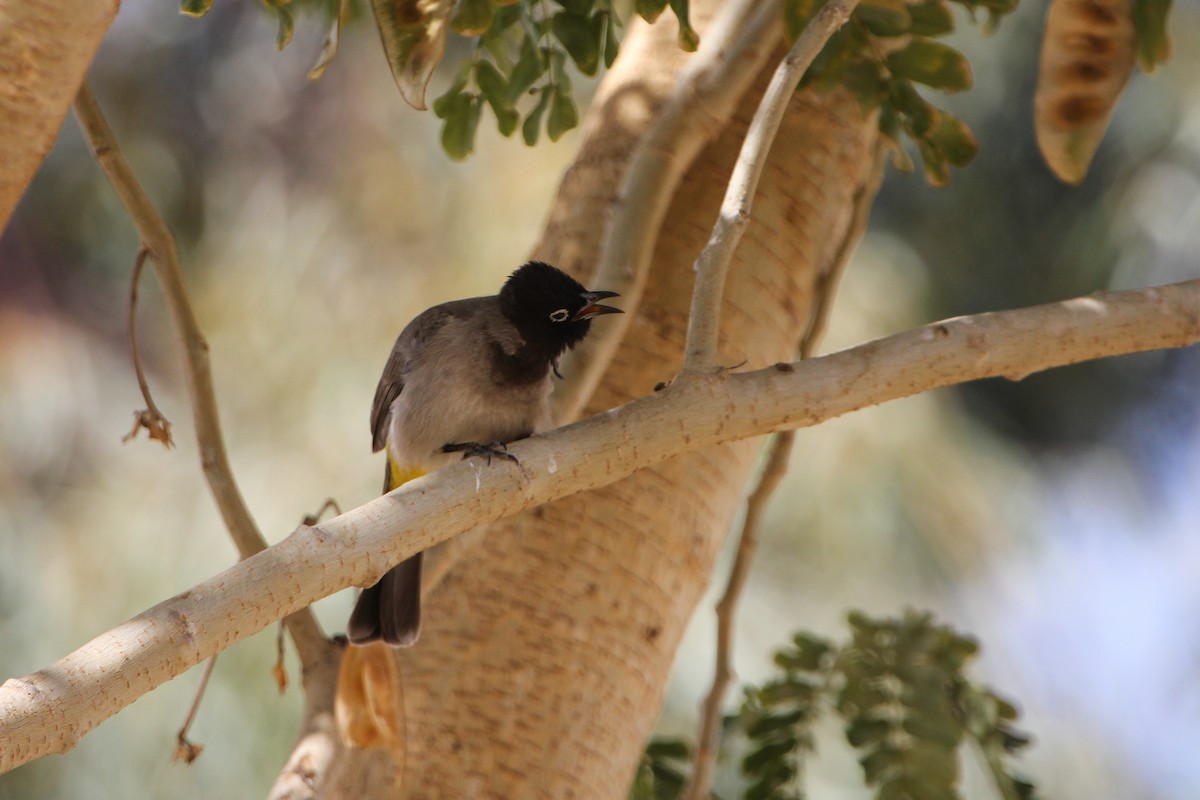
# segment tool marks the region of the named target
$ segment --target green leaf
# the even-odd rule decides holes
[[[867,785],[875,785],[885,780],[902,769],[903,761],[903,753],[890,746],[883,746],[866,754],[858,760],[864,772],[864,779]]]
[[[180,9],[181,13],[189,16],[198,17],[204,16],[212,6],[213,0],[181,0]]]
[[[824,668],[824,662],[834,649],[832,643],[822,638],[805,633],[797,633],[792,638],[798,654],[797,662],[803,670],[815,672]]]
[[[556,0],[557,3],[568,13],[580,16],[587,16],[594,10],[594,0]]]
[[[742,772],[749,774],[754,774],[769,765],[785,758],[797,747],[798,741],[794,736],[762,745],[745,756],[742,762]]]
[[[640,764],[630,791],[629,800],[655,800],[655,784],[653,771],[648,758],[643,758]]]
[[[783,681],[774,681],[764,685],[758,692],[758,697],[765,706],[775,706],[785,703],[810,703],[814,700],[817,690],[815,686],[803,680],[787,680]]]
[[[855,748],[861,748],[870,743],[882,741],[891,731],[891,724],[883,719],[859,716],[850,721],[846,728],[845,733],[848,742]]]
[[[880,107],[888,93],[888,83],[881,63],[873,59],[849,63],[844,69],[841,76],[841,83],[858,101],[864,111],[870,111]]]
[[[1167,61],[1171,57],[1172,45],[1167,29],[1167,22],[1171,6],[1171,0],[1134,0],[1134,20],[1137,37],[1137,46],[1138,60],[1144,71],[1151,74],[1158,65]]]
[[[508,137],[515,131],[520,120],[520,116],[508,99],[508,89],[505,79],[496,67],[490,62],[481,60],[475,64],[475,80],[483,97],[491,107],[496,118],[498,130],[503,136]]]
[[[539,100],[533,109],[527,116],[522,125],[522,135],[526,146],[534,146],[538,139],[542,117],[549,105],[553,90],[553,86],[547,85],[541,90]]]
[[[785,33],[789,43],[794,43],[799,37],[813,16],[822,5],[821,0],[784,0],[784,13]]]
[[[652,740],[646,745],[645,753],[652,758],[659,759],[663,758],[686,760],[691,758],[691,747],[687,741],[677,738],[657,738]]]
[[[916,38],[905,47],[889,54],[886,60],[888,68],[894,75],[949,92],[969,89],[973,82],[970,64],[960,52],[947,45],[924,38]]]
[[[689,16],[689,0],[669,0],[669,4],[677,19],[679,27],[678,41],[681,49],[688,52],[695,52],[698,48],[700,39],[698,34],[691,26]]]
[[[882,37],[895,37],[909,32],[912,22],[908,8],[902,0],[863,0],[855,10],[853,18],[874,35]]]
[[[494,40],[503,41],[505,32],[511,27],[522,20],[522,9],[518,2],[508,3],[491,0],[491,5],[495,7],[492,25],[482,36],[483,41],[488,42]]]
[[[950,748],[955,748],[961,742],[963,731],[953,718],[946,715],[914,714],[910,713],[905,718],[902,724],[904,730],[917,739]]]
[[[558,87],[559,91],[569,94],[571,91],[572,83],[569,75],[566,69],[566,55],[562,50],[554,49],[549,50],[550,76],[551,83]]]
[[[652,760],[651,767],[655,781],[657,795],[667,794],[669,796],[677,796],[685,781],[685,776],[679,771],[659,761]]]
[[[371,4],[392,74],[405,101],[417,109],[425,109],[425,91],[433,71],[444,55],[448,18],[453,8],[453,0],[372,0]]]
[[[947,0],[924,0],[926,1],[907,7],[912,21],[910,33],[916,36],[938,37],[952,32],[955,27],[953,15]]]
[[[605,13],[600,15],[604,22],[603,35],[603,39],[604,43],[603,52],[604,63],[606,68],[611,68],[617,57],[619,49],[619,42],[616,31],[617,24],[615,19],[611,14]]]
[[[561,91],[561,87],[557,87],[552,96],[547,121],[547,134],[552,142],[556,142],[568,131],[576,127],[578,123],[578,114],[574,101],[568,92]]]
[[[458,0],[458,7],[451,20],[451,27],[455,32],[468,37],[480,36],[490,30],[495,14],[495,9],[490,0]]]
[[[543,51],[534,44],[532,38],[526,36],[522,40],[518,59],[511,72],[508,82],[508,98],[511,103],[515,103],[547,70],[547,60]]]
[[[463,70],[457,75],[455,80],[445,93],[434,100],[433,111],[438,118],[446,119],[447,115],[457,102],[457,98],[463,91],[469,79],[469,70]]]
[[[276,5],[274,9],[278,17],[278,27],[276,41],[277,49],[281,51],[285,49],[292,40],[295,28],[295,22],[294,17],[290,9],[283,5]]]
[[[942,111],[937,116],[936,124],[931,128],[926,137],[931,144],[944,154],[949,163],[960,168],[966,166],[978,152],[978,143],[967,125],[950,113]]]
[[[932,126],[934,115],[934,109],[916,90],[909,81],[901,80],[891,82],[890,101],[901,114],[905,130],[915,139],[922,139]]]
[[[846,70],[853,64],[862,61],[864,52],[868,52],[873,45],[870,35],[860,26],[846,25],[834,33],[830,38],[814,66],[818,67],[820,71],[819,85],[821,89],[828,91],[839,85]]]
[[[761,739],[767,735],[781,730],[785,730],[805,721],[809,713],[807,707],[782,714],[762,716],[749,725],[746,730],[746,735],[753,739]]]
[[[475,63],[475,81],[482,95],[494,109],[506,108],[512,106],[508,99],[508,89],[507,84],[503,76],[491,62],[484,60]]]
[[[586,18],[564,11],[554,15],[551,21],[551,28],[554,35],[564,47],[582,74],[590,76],[595,75],[600,61],[600,39],[602,22],[598,17]]]
[[[473,152],[476,132],[482,109],[482,100],[476,95],[461,92],[446,106],[444,115],[445,123],[442,130],[441,141],[444,149],[451,159],[461,161]]]
[[[635,0],[634,9],[637,14],[649,23],[653,23],[664,10],[667,6],[667,0]]]
[[[777,791],[793,780],[797,773],[796,769],[789,764],[782,762],[774,762],[765,769],[754,773],[756,777],[755,782],[745,789],[742,796],[743,800],[781,800],[794,796],[791,794],[782,794]]]

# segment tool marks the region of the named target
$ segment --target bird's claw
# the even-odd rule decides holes
[[[487,444],[483,444],[475,442],[451,443],[444,445],[442,449],[444,453],[462,452],[464,459],[474,456],[486,458],[489,467],[493,458],[503,458],[519,465],[519,460],[508,451],[505,443],[497,441]]]

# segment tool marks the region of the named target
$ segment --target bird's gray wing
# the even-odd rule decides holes
[[[373,452],[377,452],[386,446],[392,405],[403,390],[406,372],[415,356],[455,313],[451,302],[427,309],[411,321],[399,335],[392,349],[376,389],[371,412],[371,423]]]

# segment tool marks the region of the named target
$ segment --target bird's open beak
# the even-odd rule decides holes
[[[610,291],[588,291],[581,294],[586,304],[572,317],[576,321],[585,320],[600,315],[614,313],[624,313],[622,309],[600,304],[596,301],[609,298],[618,297],[618,293]]]

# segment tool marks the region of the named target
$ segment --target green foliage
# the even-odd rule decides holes
[[[828,90],[841,86],[853,93],[865,111],[878,110],[880,131],[895,145],[894,163],[902,170],[912,170],[912,163],[902,146],[901,135],[912,141],[920,154],[927,179],[936,186],[949,181],[949,167],[967,165],[979,149],[972,133],[962,121],[927,101],[916,88],[917,84],[950,93],[971,88],[973,80],[970,64],[960,51],[934,40],[955,30],[951,2],[958,2],[974,19],[979,9],[987,12],[986,28],[994,28],[1002,17],[1015,9],[1017,0],[861,0],[848,23],[832,37],[807,74],[803,83]],[[790,39],[796,40],[822,5],[821,0],[785,0],[785,28]]]
[[[630,800],[677,800],[686,781],[686,771],[692,755],[690,746],[682,740],[678,739],[655,737],[647,745],[630,792]]]
[[[724,733],[727,742],[735,732],[746,742],[739,766],[745,781],[741,796],[745,800],[796,800],[801,799],[805,757],[815,749],[813,727],[822,714],[832,711],[841,718],[847,743],[858,752],[865,785],[874,787],[877,800],[958,800],[959,752],[965,740],[975,744],[1004,800],[1033,800],[1034,786],[1014,773],[1009,758],[1029,743],[1028,737],[1013,728],[1017,709],[992,692],[971,682],[963,672],[978,650],[976,641],[935,623],[929,614],[909,611],[899,618],[873,619],[857,611],[849,614],[850,639],[842,645],[805,633],[795,634],[790,645],[773,656],[779,674],[758,688],[747,688],[740,713],[729,719]],[[630,796],[639,800],[675,798],[687,771],[687,751],[676,742],[668,752],[659,742],[649,745]],[[656,768],[668,755],[673,762],[667,769]]]
[[[553,142],[578,125],[579,115],[566,65],[570,64],[584,76],[596,76],[601,66],[610,67],[619,53],[619,31],[623,24],[610,0],[371,0],[387,58],[404,99],[417,108],[424,108],[425,86],[447,48],[447,29],[470,43],[470,56],[457,70],[455,83],[433,103],[435,113],[444,123],[440,139],[449,157],[460,161],[473,151],[475,136],[485,106],[491,110],[500,133],[507,138],[519,129],[526,144],[535,145],[543,129]],[[332,32],[310,77],[318,78],[336,53],[338,27],[349,17],[346,0],[261,0],[279,20],[277,43],[280,50],[289,44],[294,34],[296,9],[319,9],[333,21]],[[690,51],[698,48],[699,38],[689,21],[688,0],[635,0],[633,12],[652,22],[669,6],[678,21],[680,47]],[[182,13],[204,16],[213,0],[180,0]]]
[[[613,0],[371,0],[388,60],[404,98],[419,109],[424,107],[425,86],[447,48],[447,30],[470,41],[470,55],[457,71],[458,78],[433,106],[444,123],[441,140],[450,157],[461,160],[471,153],[484,106],[490,109],[500,133],[507,138],[519,129],[526,144],[535,145],[543,130],[553,142],[578,125],[579,117],[566,65],[589,77],[613,63],[619,52],[621,22]],[[963,166],[973,158],[978,146],[967,125],[929,102],[915,89],[917,84],[951,93],[972,87],[971,64],[958,50],[934,40],[955,30],[950,2],[961,4],[973,18],[982,10],[989,28],[1014,9],[1018,0],[862,0],[847,24],[833,36],[804,79],[825,90],[844,85],[868,111],[878,110],[880,130],[895,144],[895,164],[903,170],[913,166],[901,145],[902,134],[915,144],[931,183],[947,183],[951,166]],[[316,79],[336,53],[337,25],[347,17],[346,0],[262,0],[279,19],[278,46],[283,49],[293,38],[295,8],[321,8],[336,22],[312,76]],[[1165,26],[1170,0],[1137,0],[1139,56],[1148,69],[1170,55]],[[680,47],[694,51],[700,41],[689,21],[689,0],[633,0],[633,12],[652,22],[669,7],[678,21]],[[822,0],[784,0],[785,31],[793,41],[823,4]],[[212,0],[180,0],[183,13],[204,15]]]

